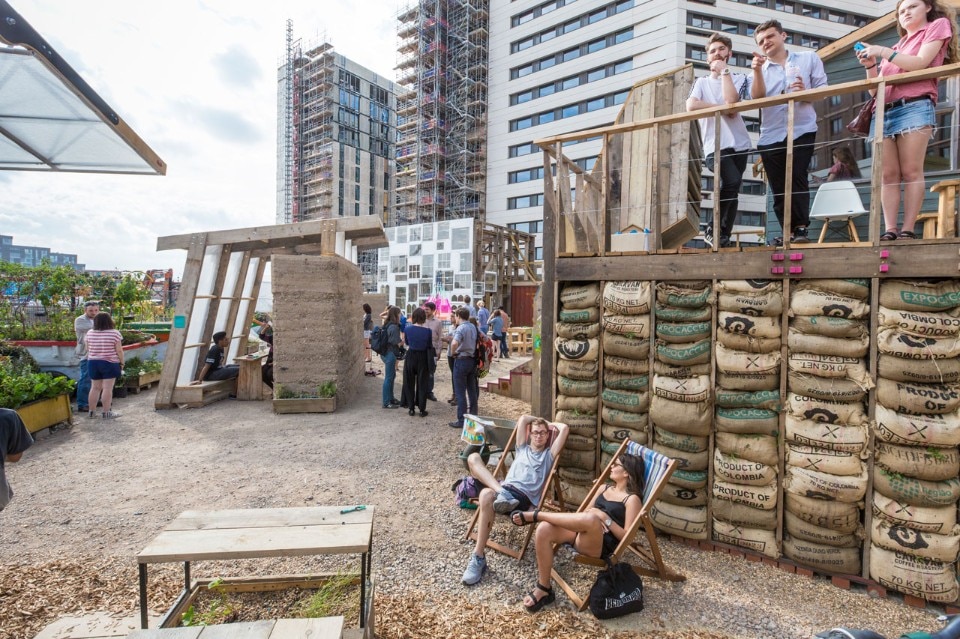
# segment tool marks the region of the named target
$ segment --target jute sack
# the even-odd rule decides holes
[[[819,527],[829,529],[841,534],[855,534],[860,528],[860,510],[864,503],[847,503],[821,500],[788,493],[784,493],[784,503],[785,511],[790,512],[803,521],[813,524]]]
[[[831,450],[825,448],[792,444],[788,444],[785,453],[785,463],[794,467],[822,472],[834,475],[846,476],[859,475],[864,471],[864,465],[860,458],[861,453]]]
[[[788,332],[788,345],[791,352],[799,352],[846,357],[859,358],[866,356],[869,348],[869,337],[865,335],[859,338],[837,338],[818,335],[801,333],[791,326]]]
[[[600,464],[599,468],[604,469],[608,467],[613,457],[613,453],[603,452],[602,451],[601,456]]]
[[[608,332],[603,332],[602,341],[605,356],[608,355],[618,356],[638,360],[645,360],[649,357],[650,347],[650,339],[635,338]]]
[[[655,374],[653,382],[653,395],[685,403],[696,403],[708,401],[710,397],[710,379],[708,375],[697,376],[688,378],[677,378]]]
[[[943,384],[916,384],[908,382],[900,382],[878,378],[876,396],[879,403],[898,412],[926,414],[943,414],[956,412],[960,404],[960,384],[955,383]]]
[[[874,455],[875,463],[892,472],[928,481],[941,481],[960,475],[960,452],[955,447],[947,448],[924,448],[913,446],[904,446],[881,441],[876,442]]]
[[[946,359],[957,358],[960,354],[960,338],[953,336],[941,338],[914,335],[902,332],[897,329],[886,327],[878,330],[877,344],[879,352],[910,360]]]
[[[755,486],[764,486],[777,481],[777,467],[727,455],[719,450],[714,450],[714,475],[718,480],[737,484]]]
[[[604,387],[615,390],[631,390],[636,391],[648,389],[649,384],[649,376],[646,374],[638,374],[624,373],[605,371],[604,378]]]
[[[568,425],[571,434],[575,434],[590,437],[596,434],[598,414],[594,413],[582,413],[566,410],[561,410],[556,413],[555,422],[564,423]]]
[[[715,356],[717,368],[722,373],[760,373],[764,374],[773,373],[779,374],[781,365],[781,356],[779,349],[769,353],[752,353],[728,348],[719,342],[715,348]]]
[[[578,508],[583,501],[587,496],[592,486],[591,484],[582,484],[561,479],[560,483],[563,495],[563,500],[566,504],[574,509]]]
[[[713,369],[712,364],[706,363],[687,366],[680,366],[666,363],[654,359],[653,368],[655,374],[679,378],[686,378],[701,375],[709,375]]]
[[[599,337],[600,332],[600,323],[594,323],[586,324],[580,323],[556,322],[556,334],[558,337],[582,340]]]
[[[675,433],[658,427],[654,427],[655,440],[659,443],[671,448],[692,453],[697,453],[706,451],[709,445],[709,437],[704,436],[700,437],[689,435]]]
[[[596,397],[599,389],[599,382],[596,380],[578,380],[561,376],[557,376],[557,391],[567,396]]]
[[[749,293],[739,292],[718,292],[718,310],[753,316],[778,317],[782,315],[783,309],[783,299],[781,291],[772,291],[768,292]]]
[[[861,319],[868,316],[870,307],[864,301],[830,292],[811,289],[801,289],[791,292],[790,312],[795,315],[811,316],[816,315],[839,317],[850,319]]]
[[[582,285],[570,284],[564,286],[559,295],[559,300],[562,307],[567,310],[572,309],[582,309],[599,306],[600,297],[600,290],[599,283],[594,283],[596,282]]]
[[[790,321],[790,329],[802,334],[836,338],[845,338],[862,339],[867,336],[869,332],[866,323],[859,319],[849,319],[837,317],[817,316],[808,316],[794,315]]]
[[[649,410],[650,404],[650,395],[647,391],[639,392],[623,390],[604,389],[601,394],[601,400],[604,407],[635,413],[645,413]]]
[[[560,358],[557,362],[557,374],[574,379],[587,380],[594,380],[598,378],[598,361],[575,361],[567,360]]]
[[[780,556],[779,548],[774,531],[766,530],[732,524],[713,518],[713,540],[719,542],[742,548],[776,559]]]
[[[648,358],[638,359],[629,358],[605,354],[603,359],[605,376],[611,372],[635,375],[645,374],[649,374],[649,362]]]
[[[788,387],[790,391],[798,395],[836,402],[861,402],[866,395],[867,391],[862,385],[850,379],[844,378],[827,378],[793,372],[788,375]]]
[[[881,306],[896,310],[931,312],[948,311],[960,305],[960,280],[953,279],[940,282],[930,282],[919,280],[881,280],[879,300]]]
[[[697,308],[679,308],[656,304],[656,321],[697,322],[712,320],[712,306],[705,306]]]
[[[716,378],[718,386],[732,390],[742,390],[749,391],[778,389],[780,385],[780,378],[779,371],[767,373],[730,373],[718,372]]]
[[[565,445],[565,447],[572,450],[585,451],[595,451],[597,443],[596,437],[591,437],[570,433],[567,438]]]
[[[789,466],[785,466],[784,490],[804,496],[849,503],[859,502],[865,497],[867,483],[867,472],[865,468],[861,474],[852,476],[840,476]]]
[[[562,395],[558,395],[556,401],[556,407],[558,411],[563,410],[576,411],[582,413],[596,413],[598,409],[598,397],[574,397]]]
[[[872,503],[872,511],[875,518],[880,518],[892,524],[926,532],[945,534],[953,530],[957,524],[957,510],[955,505],[935,507],[914,506],[886,496],[879,492],[874,491]]]
[[[729,390],[722,388],[717,388],[715,403],[717,406],[729,408],[743,407],[750,408],[762,408],[780,411],[781,405],[779,389],[775,390],[755,391],[741,391]]]
[[[722,311],[718,314],[717,323],[718,327],[732,333],[762,338],[772,338],[781,336],[781,316],[771,317],[756,317],[744,314]]]
[[[815,447],[858,454],[865,450],[868,436],[866,426],[861,424],[849,426],[811,420],[801,419],[788,412],[785,423],[785,440],[795,444]]]
[[[707,469],[709,464],[709,451],[705,450],[700,452],[689,452],[673,448],[660,443],[655,440],[651,447],[654,450],[672,459],[676,459],[680,462],[679,467],[687,470],[698,471],[703,471]]]
[[[948,507],[954,507],[960,496],[960,478],[953,478],[942,481],[922,480],[893,473],[881,467],[875,467],[873,475],[873,485],[875,493],[912,506],[937,508]]]
[[[956,308],[946,312],[925,312],[890,309],[881,305],[878,310],[878,326],[893,328],[901,332],[919,336],[939,338],[960,337],[960,312]]]
[[[785,535],[783,542],[783,555],[801,565],[832,573],[848,575],[852,574],[857,575],[861,572],[861,552],[859,548],[844,548],[826,545],[800,539]]]
[[[822,291],[862,300],[868,300],[870,292],[870,279],[804,279],[793,282],[793,290],[815,290]]]
[[[665,532],[686,538],[707,540],[706,507],[692,507],[680,506],[660,500],[651,507],[651,518],[656,528]]]
[[[960,382],[960,358],[955,359],[941,360],[928,359],[924,360],[908,360],[890,355],[878,354],[878,360],[877,377],[881,377],[891,380],[918,383],[943,384]]]
[[[712,349],[711,339],[705,339],[697,342],[686,344],[674,344],[658,341],[656,347],[657,358],[662,361],[675,365],[688,365],[701,364],[709,362]]]
[[[559,466],[573,467],[592,472],[596,470],[596,450],[576,450],[565,447],[560,455],[559,462]]]
[[[698,436],[705,436],[709,434],[712,417],[712,411],[709,402],[691,403],[673,401],[656,395],[651,399],[650,413],[653,423],[673,432]]]
[[[621,315],[603,314],[602,321],[603,330],[619,334],[627,335],[634,338],[650,338],[650,314],[636,315]]]
[[[596,361],[599,357],[599,341],[596,339],[590,339],[584,340],[561,338],[557,337],[555,341],[557,351],[560,357],[564,359],[571,360]]]
[[[750,353],[779,354],[782,344],[782,337],[762,338],[732,332],[718,328],[716,336],[718,344],[735,351]]]
[[[867,418],[862,404],[856,403],[835,402],[817,399],[788,392],[787,407],[789,413],[804,419],[814,420],[820,422],[850,425],[867,424]]]
[[[826,378],[847,378],[868,389],[873,388],[874,384],[866,368],[865,360],[861,358],[853,358],[819,354],[796,352],[790,352],[788,360],[788,367],[791,372],[804,373]]]
[[[641,428],[632,428],[603,423],[601,427],[601,434],[603,438],[619,445],[623,440],[628,439],[641,444],[645,444],[647,440],[647,433],[645,429]]]
[[[712,501],[712,514],[717,519],[732,524],[773,531],[777,529],[777,516],[776,509],[770,510],[757,509],[744,504],[721,499]]]
[[[657,289],[656,296],[657,302],[669,306],[683,308],[699,308],[710,305],[713,301],[712,289],[709,284],[701,288],[697,289],[675,286],[665,282],[657,284]]]
[[[608,454],[612,456],[614,454],[618,451],[620,446],[623,442],[617,442],[611,441],[601,438],[600,446],[602,454]],[[606,467],[606,464],[602,464],[601,467],[602,468]]]
[[[776,435],[779,430],[779,415],[774,411],[763,409],[737,408],[729,409],[719,407],[716,411],[716,423],[718,432],[745,434]]]
[[[893,525],[877,517],[873,522],[871,533],[871,540],[874,545],[885,549],[936,561],[950,563],[954,563],[960,550],[960,530],[956,527],[946,534],[939,534],[920,531],[898,525]]]
[[[776,437],[767,435],[749,434],[737,434],[718,431],[715,435],[715,444],[717,449],[725,454],[774,467],[778,465],[778,443]]]
[[[690,507],[705,506],[707,502],[707,491],[705,487],[697,489],[692,489],[669,483],[667,483],[659,496],[659,500],[671,504]]]
[[[714,479],[712,494],[715,500],[724,500],[742,504],[759,510],[775,510],[777,503],[777,484],[773,483],[765,486],[748,486],[715,480]]]
[[[580,469],[567,467],[558,467],[558,473],[561,478],[573,483],[576,483],[584,485],[591,485],[595,478],[594,473]]]
[[[869,572],[870,577],[886,588],[919,597],[928,601],[949,603],[957,600],[959,594],[956,571],[953,564],[926,560],[902,553],[892,551],[875,546],[871,547]]]
[[[600,318],[600,308],[592,307],[583,309],[563,309],[558,312],[558,319],[560,322],[590,324],[598,323]]]
[[[658,321],[656,327],[656,335],[660,340],[670,343],[688,343],[711,337],[711,326],[710,322],[683,322],[677,323],[662,321]]]
[[[677,469],[670,478],[670,482],[679,486],[693,489],[705,487],[707,480],[707,471],[693,471],[681,469]]]
[[[755,279],[757,280],[719,280],[716,284],[716,289],[718,293],[749,293],[762,294],[782,291],[782,283],[776,280]]]
[[[648,422],[648,415],[643,413],[637,413],[615,409],[604,406],[601,410],[601,417],[603,422],[612,426],[625,427],[640,430],[645,430]]]
[[[788,534],[798,539],[835,547],[848,548],[859,548],[864,533],[859,529],[853,533],[840,533],[834,530],[818,526],[802,519],[785,509],[784,516],[785,529]]]
[[[610,281],[605,284],[603,291],[603,309],[612,313],[627,315],[637,315],[649,313],[651,306],[650,281]]]
[[[928,447],[955,447],[960,445],[960,413],[956,412],[936,415],[913,415],[896,412],[877,403],[876,408],[876,434],[878,439],[895,444]]]

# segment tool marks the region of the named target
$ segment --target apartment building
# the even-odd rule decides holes
[[[85,265],[78,262],[77,254],[69,254],[54,252],[49,248],[14,244],[14,236],[0,235],[0,261],[29,266],[38,266],[45,260],[54,266],[69,266],[79,272],[85,271]]]

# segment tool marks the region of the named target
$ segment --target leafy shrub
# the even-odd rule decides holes
[[[54,397],[72,392],[76,382],[68,377],[60,376],[55,376],[45,373],[37,373],[24,370],[23,364],[15,364],[9,361],[0,362],[0,407],[14,409],[31,402]]]

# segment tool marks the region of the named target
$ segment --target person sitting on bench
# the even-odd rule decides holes
[[[472,453],[467,461],[470,474],[485,486],[479,494],[479,515],[476,546],[462,578],[464,585],[478,584],[487,569],[485,554],[485,549],[493,523],[494,513],[506,514],[515,511],[524,511],[539,506],[540,496],[555,459],[563,449],[569,430],[568,425],[561,423],[551,423],[539,417],[523,415],[518,420],[516,428],[516,448],[514,460],[503,482],[498,482],[488,468],[479,453]],[[549,444],[551,432],[555,430],[557,435],[551,447]]]
[[[225,331],[220,331],[213,335],[214,345],[210,347],[197,380],[192,381],[191,385],[199,384],[203,381],[216,381],[234,379],[239,376],[239,365],[224,365],[226,350],[230,340]]]

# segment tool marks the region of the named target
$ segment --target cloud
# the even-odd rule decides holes
[[[187,103],[181,100],[178,105],[178,109],[188,122],[199,126],[213,137],[219,140],[235,144],[256,145],[265,139],[263,133],[259,128],[240,113],[215,107]]]
[[[252,89],[262,77],[263,73],[260,65],[248,50],[238,45],[231,45],[228,50],[215,56],[212,62],[222,81],[226,84],[237,88]]]

